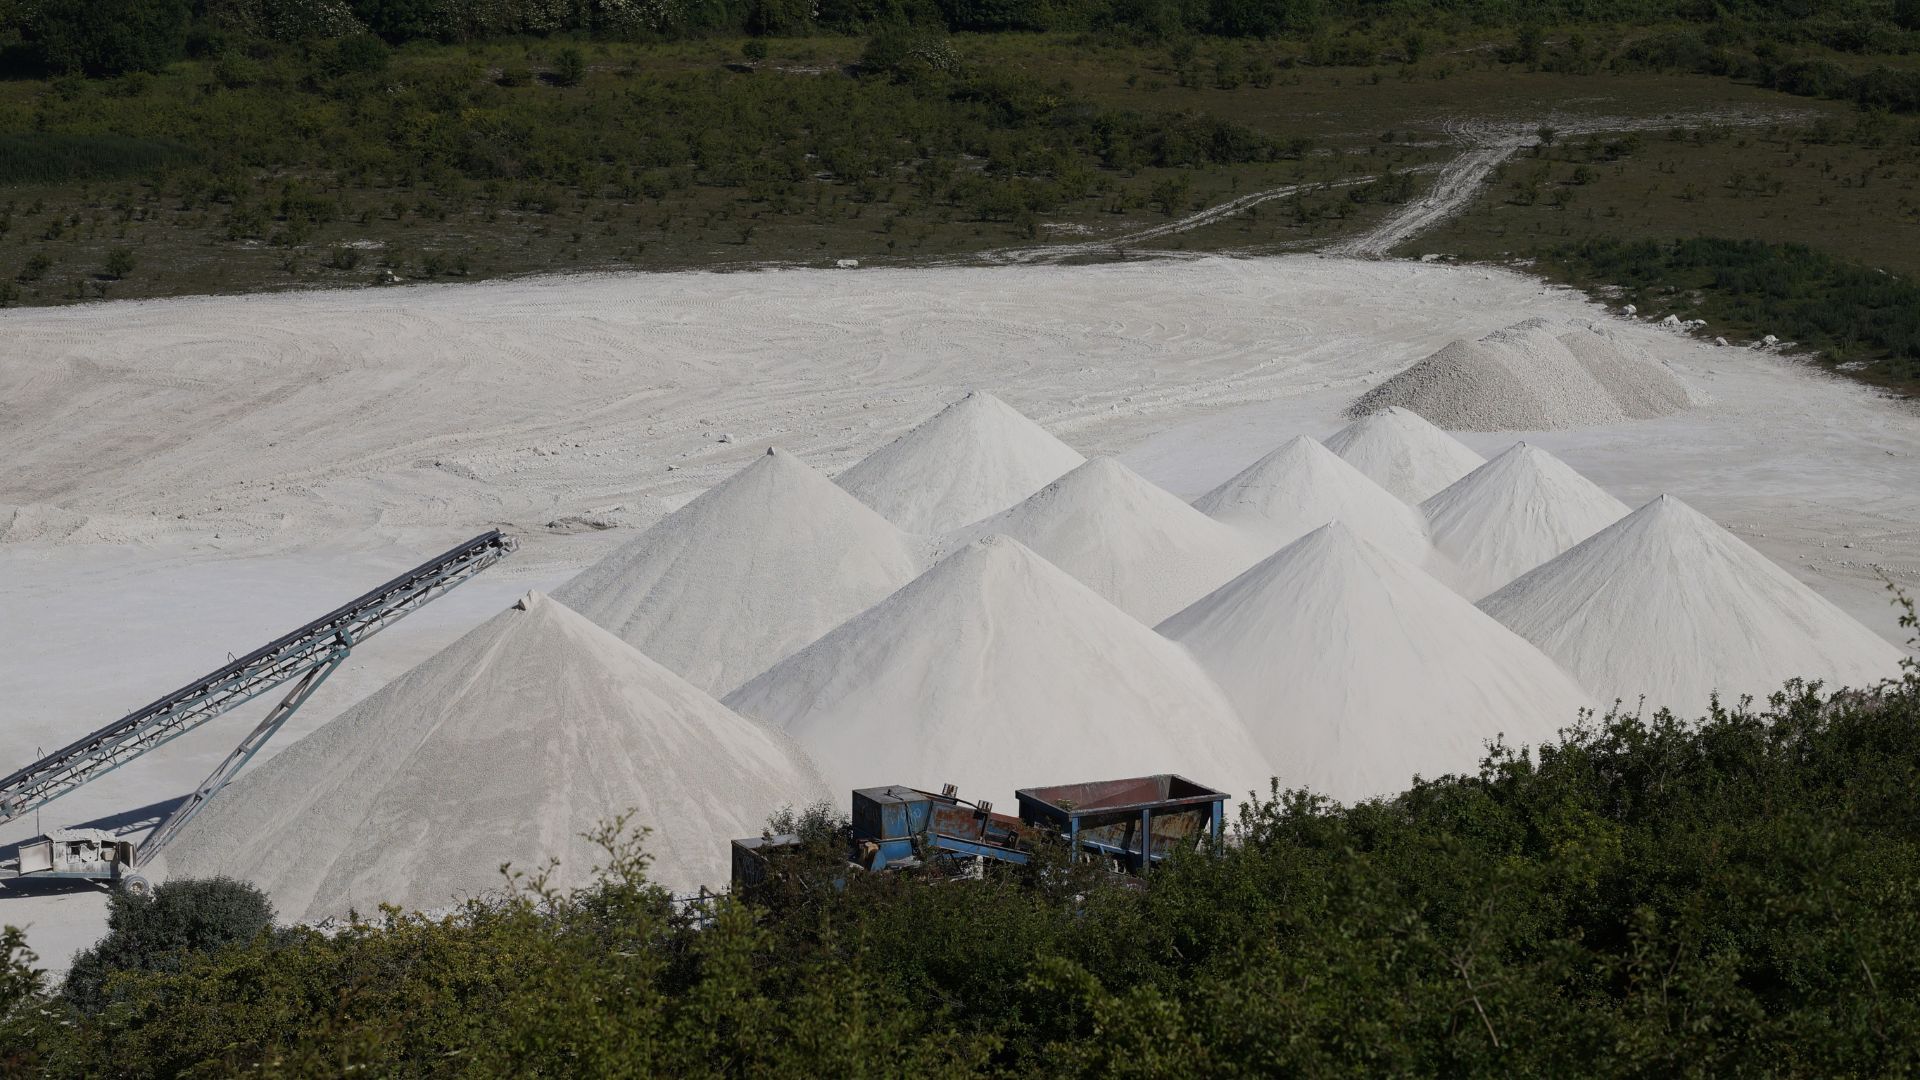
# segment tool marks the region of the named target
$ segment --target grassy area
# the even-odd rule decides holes
[[[1524,62],[1505,32],[1461,32],[1394,53],[1396,38],[1143,40],[1110,33],[886,34],[638,43],[527,38],[459,45],[416,42],[394,51],[367,37],[221,54],[118,77],[0,80],[0,306],[605,268],[667,269],[967,261],[1014,248],[1120,240],[1250,193],[1298,186],[1298,192],[1188,229],[1125,242],[1126,249],[1255,252],[1308,250],[1367,227],[1412,197],[1474,130],[1586,129],[1510,159],[1470,211],[1409,243],[1400,253],[1536,263],[1548,272],[1595,290],[1611,284],[1555,254],[1592,240],[1716,238],[1793,242],[1871,269],[1920,273],[1920,119],[1690,70],[1730,63],[1728,47],[1698,55],[1683,31],[1652,29],[1587,40],[1579,30],[1544,34]],[[1644,296],[1694,314],[1712,283],[1681,277],[1638,285]],[[1915,59],[1814,50],[1813,59],[1847,73],[1920,68]],[[1876,360],[1857,342],[1832,354],[1836,364]],[[1890,387],[1909,381],[1882,363],[1867,374]],[[1813,340],[1791,325],[1732,328]]]
[[[1920,372],[1902,331],[1879,333],[1841,329],[1874,325],[1879,308],[1915,302],[1875,297],[1857,283],[1878,278],[1892,287],[1920,275],[1920,121],[1873,113],[1850,113],[1764,126],[1686,126],[1622,137],[1605,135],[1560,142],[1511,159],[1468,212],[1404,246],[1399,254],[1448,253],[1465,259],[1528,262],[1547,274],[1638,306],[1646,314],[1706,318],[1710,333],[1753,340],[1769,333],[1820,350],[1825,363],[1895,390],[1920,391]],[[1648,259],[1644,244],[1699,240],[1744,241],[1771,247],[1691,245],[1685,250],[1714,256]],[[1769,252],[1771,291],[1765,303],[1753,288],[1734,289],[1762,249]]]

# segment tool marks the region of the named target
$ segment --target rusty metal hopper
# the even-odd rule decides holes
[[[1087,850],[1115,858],[1137,873],[1145,874],[1152,863],[1181,848],[1191,849],[1202,839],[1219,840],[1227,794],[1171,773],[1150,776],[1023,789],[1016,792],[1020,819],[1027,824],[1050,827],[1065,836],[1077,855]]]

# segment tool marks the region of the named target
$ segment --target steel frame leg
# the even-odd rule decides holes
[[[242,742],[221,762],[198,788],[180,805],[134,851],[131,866],[140,867],[157,854],[164,846],[262,747],[349,656],[352,644],[343,637],[327,659],[299,676],[283,698]]]

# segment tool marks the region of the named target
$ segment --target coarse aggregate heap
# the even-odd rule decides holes
[[[1536,317],[1496,331],[1476,341],[1455,340],[1356,399],[1348,414],[1358,418],[1392,405],[1411,409],[1443,429],[1471,431],[1535,431],[1600,425],[1672,413],[1688,407],[1692,399],[1677,376],[1637,351],[1624,351],[1604,337],[1582,329],[1571,338],[1579,352],[1569,345],[1565,328]]]

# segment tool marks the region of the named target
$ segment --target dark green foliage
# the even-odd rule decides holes
[[[1476,775],[1427,781],[1396,797],[1349,807],[1279,789],[1248,806],[1221,857],[1185,856],[1157,870],[1147,890],[1122,887],[1044,847],[1034,867],[994,869],[983,880],[936,883],[833,869],[748,904],[722,900],[686,916],[643,880],[645,858],[607,832],[611,864],[600,886],[561,896],[524,881],[514,897],[440,920],[392,917],[332,935],[293,931],[123,975],[105,1011],[40,1015],[16,1005],[9,1035],[49,1075],[172,1074],[206,1062],[213,1070],[424,1075],[1019,1075],[1048,1077],[1318,1075],[1577,1076],[1903,1075],[1920,1066],[1920,678],[1872,692],[1791,686],[1763,708],[1716,709],[1701,721],[1619,715],[1584,721],[1532,756],[1496,747]],[[829,856],[843,825],[833,812],[812,809],[772,824],[817,838]],[[41,1000],[25,974],[15,1001]]]
[[[132,272],[136,264],[132,250],[127,247],[120,246],[109,249],[102,270],[102,275],[115,281],[123,279]]]
[[[1800,245],[1696,237],[1672,243],[1594,239],[1556,250],[1550,259],[1579,278],[1612,282],[1634,291],[1634,298],[1649,312],[1665,307],[1706,318],[1710,323],[1750,337],[1771,334],[1819,351],[1826,362],[1861,362],[1863,376],[1894,385],[1920,384],[1920,286],[1907,278],[1847,262]],[[1701,290],[1697,304],[1688,298],[1692,290]]]
[[[63,990],[65,997],[84,1013],[97,1011],[116,998],[114,976],[126,972],[173,972],[189,967],[199,955],[256,939],[273,925],[273,909],[267,897],[253,885],[224,878],[164,882],[146,899],[119,889],[110,894],[108,932],[100,942],[75,957]]]
[[[191,9],[187,0],[41,0],[29,19],[30,40],[42,63],[52,72],[82,72],[91,76],[112,76],[137,71],[156,72],[185,55]]]
[[[189,162],[195,157],[189,148],[171,140],[111,135],[0,134],[0,184],[51,183],[153,173],[160,168]]]
[[[385,70],[390,60],[390,50],[379,37],[371,34],[358,34],[342,38],[333,44],[326,64],[330,73],[336,75],[368,75],[377,74]]]
[[[576,86],[584,79],[587,67],[584,55],[576,48],[564,48],[556,55],[553,64],[552,79],[559,86]]]

